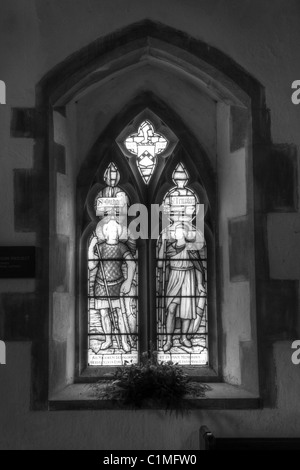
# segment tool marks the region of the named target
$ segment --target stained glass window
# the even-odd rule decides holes
[[[165,211],[171,224],[162,232],[157,244],[157,288],[156,292],[157,322],[157,337],[158,361],[171,361],[183,365],[208,365],[207,296],[207,260],[206,245],[203,232],[196,228],[194,221],[199,207],[198,198],[194,191],[187,187],[189,176],[183,164],[179,163],[173,174],[173,181],[175,185],[165,196],[163,202]]]
[[[203,229],[198,223],[198,216],[204,206],[200,204],[199,194],[189,184],[190,177],[182,161],[177,164],[172,174],[173,185],[162,198],[164,217],[164,228],[156,242],[156,264],[149,263],[142,243],[143,268],[147,279],[140,279],[143,290],[143,304],[147,305],[150,295],[155,295],[156,309],[144,312],[145,323],[138,324],[138,297],[139,280],[137,240],[132,217],[127,217],[132,198],[138,202],[137,180],[132,186],[133,177],[128,179],[131,170],[136,176],[138,168],[144,182],[148,187],[143,197],[149,211],[157,193],[158,178],[148,185],[160,158],[157,176],[167,168],[162,162],[174,152],[178,139],[150,110],[146,110],[129,123],[116,140],[117,144],[129,163],[128,168],[123,166],[125,186],[120,184],[120,171],[112,160],[103,173],[103,180],[98,171],[95,185],[90,191],[87,206],[91,221],[87,243],[87,281],[88,339],[88,365],[102,367],[120,366],[125,362],[138,363],[144,350],[140,350],[139,335],[149,342],[148,332],[153,331],[151,324],[156,323],[156,346],[159,361],[169,361],[188,366],[208,365],[207,275],[207,249]],[[149,239],[146,244],[148,254],[152,244],[149,226]],[[153,267],[156,271],[156,277],[153,276]],[[206,199],[200,191],[201,199]]]
[[[88,365],[93,366],[118,366],[127,361],[134,363],[138,362],[138,343],[137,339],[138,327],[137,301],[138,293],[138,271],[136,241],[132,239],[126,223],[127,218],[122,216],[127,212],[129,201],[127,194],[117,186],[121,177],[115,164],[111,163],[105,172],[104,177],[106,187],[97,194],[94,205],[96,214],[99,219],[95,231],[91,233],[88,242]]]
[[[150,120],[144,120],[140,125],[137,132],[129,135],[124,142],[125,147],[129,152],[137,157],[137,166],[142,177],[145,183],[148,184],[155,169],[157,162],[157,156],[166,150],[169,143],[167,139],[162,134],[155,132],[154,127]]]

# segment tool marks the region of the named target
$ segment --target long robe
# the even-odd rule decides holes
[[[177,318],[189,320],[195,320],[197,316],[197,307],[201,301],[201,298],[194,297],[197,295],[197,288],[196,269],[202,272],[202,276],[204,273],[203,267],[199,256],[196,251],[187,250],[186,245],[178,248],[175,242],[167,247],[167,256],[170,260],[170,272],[169,279],[166,291],[166,305],[167,309],[172,303],[177,303],[176,316]]]

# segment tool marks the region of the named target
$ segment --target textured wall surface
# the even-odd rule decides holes
[[[1,403],[6,403],[0,409],[1,434],[0,439],[1,448],[12,449],[16,448],[25,449],[104,449],[108,450],[121,449],[143,449],[194,450],[198,449],[198,431],[200,426],[205,424],[219,437],[275,437],[280,436],[291,437],[300,435],[300,410],[296,405],[299,396],[300,378],[290,360],[290,345],[286,342],[276,343],[274,350],[278,380],[279,399],[277,409],[272,410],[226,411],[198,411],[182,417],[169,416],[159,411],[103,411],[29,412],[30,364],[30,344],[21,343],[9,344],[7,356],[11,366],[0,368],[1,379],[0,396]]]

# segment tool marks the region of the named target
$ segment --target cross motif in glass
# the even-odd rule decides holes
[[[155,132],[154,127],[149,120],[145,120],[139,125],[138,132],[130,135],[125,140],[124,145],[129,152],[137,156],[137,165],[140,173],[145,183],[148,184],[155,169],[157,162],[157,156],[167,149],[169,142],[162,134]]]

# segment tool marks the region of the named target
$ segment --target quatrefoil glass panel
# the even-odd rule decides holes
[[[148,184],[152,176],[157,164],[157,157],[168,148],[169,143],[166,137],[155,131],[154,127],[150,120],[145,120],[140,125],[137,132],[130,135],[125,139],[124,144],[127,150],[133,155],[137,156],[137,166],[142,177],[145,183]]]

